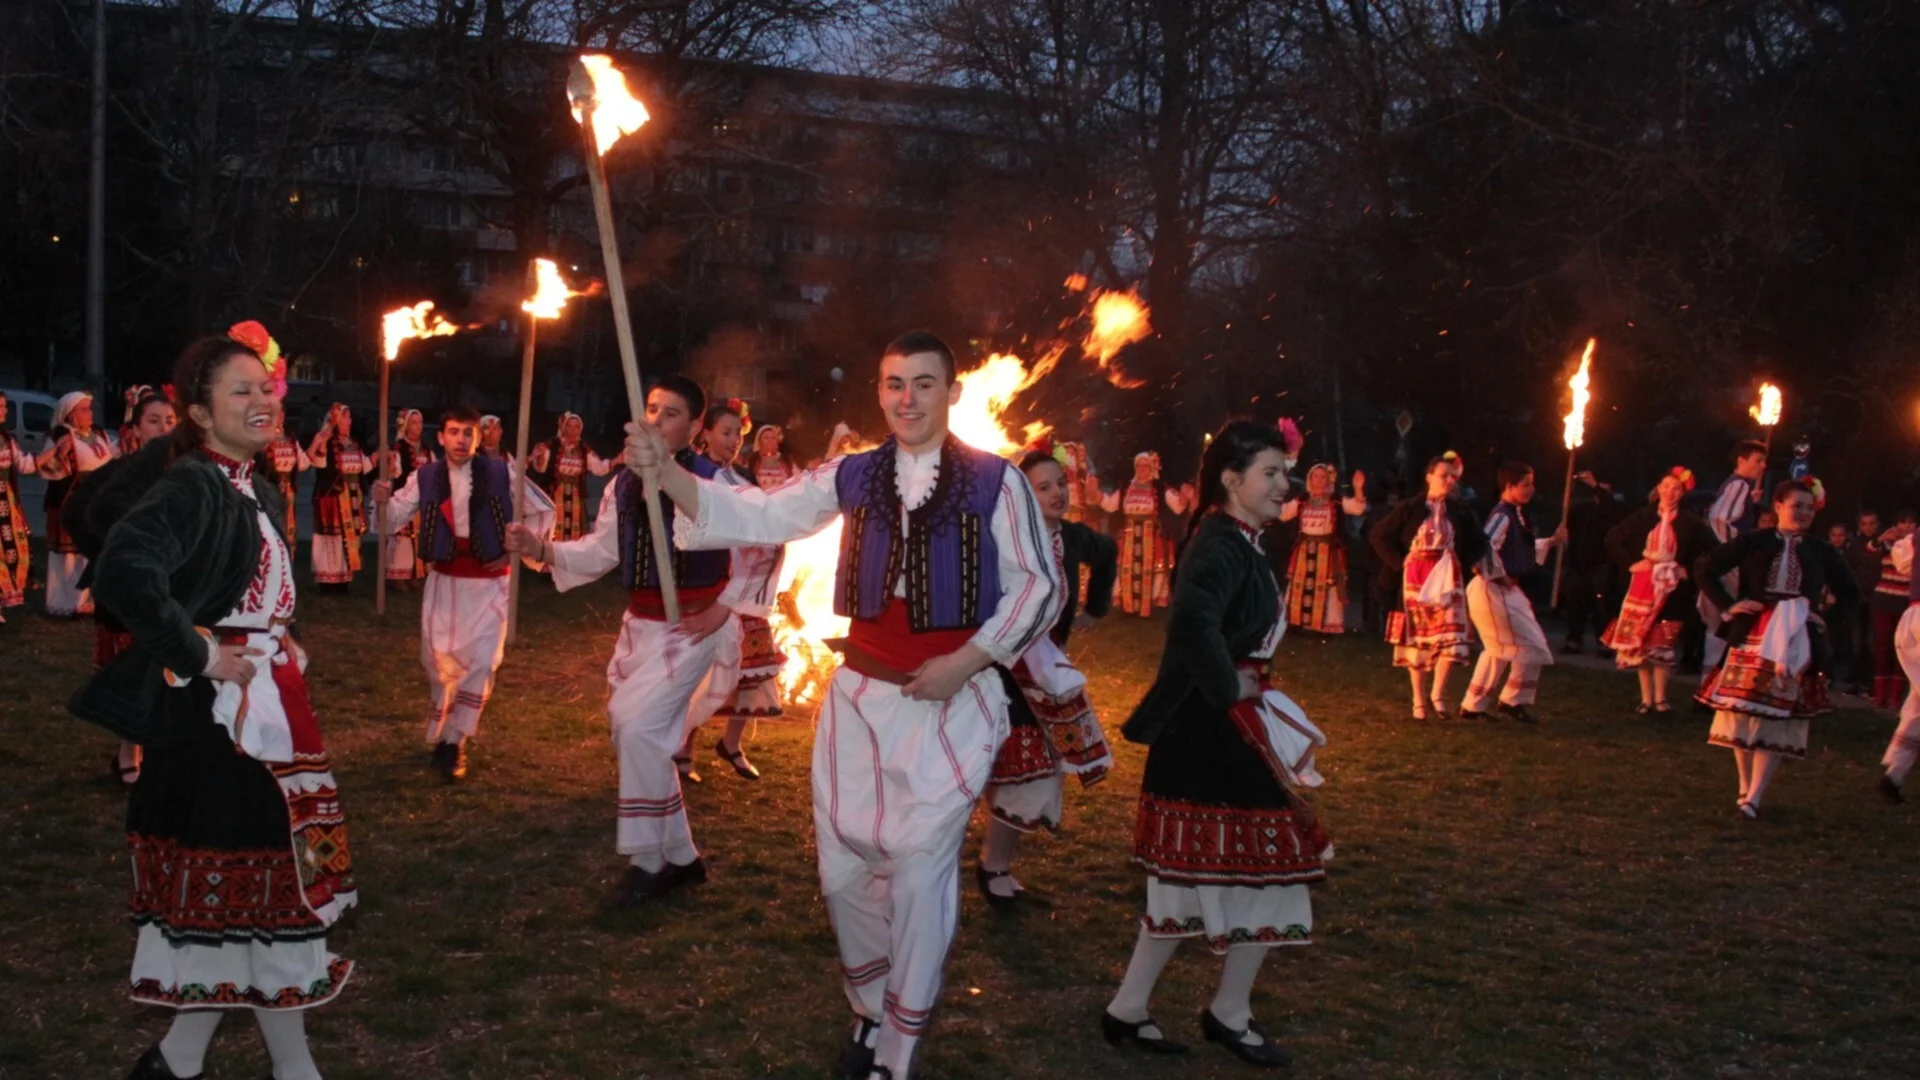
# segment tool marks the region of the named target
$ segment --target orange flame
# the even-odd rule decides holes
[[[1056,345],[1030,367],[1019,357],[1009,354],[993,354],[972,370],[960,373],[957,378],[962,387],[961,399],[949,413],[949,430],[965,444],[1003,456],[1009,456],[1050,430],[1049,425],[1038,421],[1028,424],[1018,436],[1004,428],[1000,418],[1016,397],[1052,370],[1064,350]]]
[[[1091,326],[1083,343],[1084,351],[1093,358],[1111,383],[1118,388],[1135,388],[1144,385],[1143,381],[1128,377],[1112,366],[1111,361],[1124,348],[1147,337],[1152,332],[1148,310],[1132,289],[1125,292],[1095,292],[1091,310]]]
[[[1782,395],[1780,389],[1770,382],[1763,382],[1759,388],[1760,402],[1749,409],[1750,414],[1762,427],[1772,427],[1779,423],[1782,410]]]
[[[424,300],[413,305],[392,310],[384,314],[382,320],[383,355],[387,362],[396,361],[402,342],[411,339],[453,335],[462,328],[448,321],[435,312],[433,301]]]
[[[631,94],[624,75],[605,54],[584,54],[579,59],[579,67],[569,80],[568,89],[572,113],[576,122],[584,122],[587,110],[591,108],[593,130],[597,152],[604,156],[622,137],[638,130],[650,120],[650,114],[641,101]],[[584,80],[578,77],[582,71],[586,75]]]
[[[1570,451],[1579,448],[1584,442],[1584,423],[1586,411],[1590,400],[1589,387],[1591,362],[1597,343],[1596,339],[1590,338],[1586,345],[1577,371],[1569,380],[1568,384],[1572,394],[1572,408],[1564,418],[1563,444]]]
[[[521,304],[522,309],[537,319],[555,319],[559,317],[568,299],[586,294],[571,288],[561,276],[554,260],[539,257],[534,262],[536,285],[535,294]]]

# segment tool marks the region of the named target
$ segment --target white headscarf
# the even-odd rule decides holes
[[[71,413],[80,403],[93,401],[93,394],[83,390],[77,390],[64,395],[59,401],[53,414],[52,427],[66,427]],[[96,415],[95,422],[97,427],[98,419]]]

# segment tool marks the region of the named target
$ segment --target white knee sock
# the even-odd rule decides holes
[[[1750,784],[1746,799],[1749,804],[1757,808],[1761,801],[1782,760],[1779,753],[1755,750],[1753,754],[1752,773]]]
[[[204,1072],[205,1059],[210,1043],[223,1016],[225,1010],[215,1009],[177,1011],[171,1026],[159,1044],[161,1054],[171,1072],[182,1078],[196,1077]]]
[[[1243,947],[1229,949],[1222,966],[1220,981],[1210,1008],[1216,1019],[1236,1030],[1244,1030],[1252,1018],[1250,1000],[1252,987],[1269,949],[1264,947]]]
[[[1746,801],[1752,784],[1753,762],[1753,752],[1736,748],[1732,751],[1736,764],[1740,783],[1739,797],[1742,802]]]
[[[1021,832],[1002,821],[990,817],[981,849],[980,865],[983,869],[994,872],[1010,871],[1012,862],[1017,853]],[[993,879],[987,887],[997,895],[1012,897],[1018,893],[1020,886],[1016,879],[1010,876]]]
[[[1150,1018],[1150,998],[1162,972],[1177,950],[1181,940],[1177,938],[1154,938],[1143,927],[1139,933],[1125,977],[1108,1009],[1115,1018],[1130,1023],[1141,1023]]]
[[[304,1027],[304,1012],[293,1010],[265,1010],[255,1009],[254,1013],[272,1061],[274,1080],[323,1080],[311,1055]]]

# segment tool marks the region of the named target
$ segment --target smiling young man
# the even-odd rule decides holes
[[[608,669],[608,714],[617,755],[619,786],[616,850],[631,862],[611,901],[614,907],[633,906],[706,880],[706,869],[693,840],[674,757],[682,743],[690,702],[714,668],[730,670],[725,657],[737,654],[742,636],[736,614],[762,593],[777,561],[770,554],[749,550],[695,551],[683,542],[687,521],[674,521],[671,502],[660,502],[669,525],[668,545],[682,616],[678,624],[667,622],[655,550],[640,476],[623,469],[607,488],[590,533],[576,539],[553,543],[541,531],[510,527],[513,548],[548,565],[557,588],[564,592],[592,582],[618,568],[630,601]],[[646,396],[646,417],[676,467],[662,471],[691,480],[715,476],[716,464],[690,449],[706,404],[701,386],[682,375],[667,375]],[[732,687],[712,687],[723,698]]]
[[[958,851],[1008,725],[1006,691],[992,664],[1011,664],[1054,623],[1062,592],[1045,522],[1026,479],[1011,464],[950,437],[947,414],[961,396],[951,351],[934,335],[913,331],[888,344],[879,364],[878,399],[892,434],[880,447],[829,461],[770,491],[724,487],[667,467],[672,432],[654,424],[629,426],[628,468],[661,476],[662,489],[694,522],[688,546],[777,545],[813,534],[845,515],[834,609],[852,620],[843,660],[817,722],[812,771],[814,813],[822,891],[839,942],[844,986],[857,1017],[840,1069],[854,1080],[905,1080],[915,1046],[930,1020],[959,913]]]
[[[428,568],[421,607],[421,655],[435,712],[427,730],[434,764],[448,783],[464,780],[468,772],[467,740],[477,733],[481,713],[489,697],[505,646],[510,552],[506,543],[507,526],[514,518],[511,472],[504,460],[477,455],[480,415],[469,406],[456,406],[443,413],[440,441],[444,458],[419,465],[396,493],[384,480],[373,485],[374,499],[387,505],[391,520],[409,520],[418,512],[417,551]],[[539,488],[528,485],[526,519],[538,528],[550,528],[553,508]]]

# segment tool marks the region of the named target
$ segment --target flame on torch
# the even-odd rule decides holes
[[[559,317],[569,298],[588,294],[571,288],[562,277],[555,262],[551,259],[539,258],[534,261],[536,285],[534,296],[522,302],[521,309],[537,319],[555,319]]]
[[[1780,422],[1782,407],[1782,394],[1778,387],[1769,382],[1763,382],[1759,388],[1760,402],[1749,409],[1750,414],[1761,426],[1770,428]]]
[[[448,321],[435,312],[433,301],[422,301],[413,305],[389,311],[382,318],[383,355],[387,362],[396,361],[402,342],[411,339],[453,335],[462,327]]]
[[[1084,351],[1093,358],[1114,386],[1125,389],[1136,388],[1145,384],[1142,380],[1130,378],[1111,366],[1111,361],[1123,348],[1147,337],[1152,329],[1148,319],[1148,310],[1133,291],[1123,292],[1100,292],[1095,296],[1091,310],[1091,326],[1083,343]]]
[[[604,156],[622,137],[638,130],[650,120],[650,114],[641,101],[632,95],[624,76],[609,57],[603,54],[584,54],[579,59],[579,66],[569,80],[568,91],[572,114],[576,122],[584,122],[587,110],[591,108],[593,129],[597,152]]]
[[[1590,399],[1589,388],[1591,360],[1598,340],[1590,338],[1585,347],[1578,369],[1568,382],[1572,395],[1572,408],[1564,418],[1564,445],[1570,451],[1578,448],[1584,443],[1584,422],[1586,410]]]

